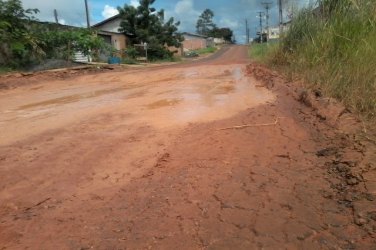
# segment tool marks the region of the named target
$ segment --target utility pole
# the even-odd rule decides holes
[[[283,11],[282,0],[278,0],[279,10],[279,25],[280,35],[279,35],[281,38],[283,31]]]
[[[56,9],[54,9],[54,16],[56,24],[59,24],[58,15],[58,13]]]
[[[260,12],[262,11],[258,12],[259,16],[260,26],[260,43],[263,43],[263,26],[262,19],[264,12]]]
[[[85,0],[85,6],[86,12],[87,26],[88,29],[91,27],[90,24],[89,9],[87,0]]]
[[[248,20],[246,19],[245,18],[246,30],[246,43],[248,46],[250,39],[250,33],[248,24]]]
[[[269,13],[270,7],[272,3],[270,2],[263,2],[262,5],[264,5],[266,10],[266,22],[267,38],[267,42],[269,39],[270,32],[269,23]]]

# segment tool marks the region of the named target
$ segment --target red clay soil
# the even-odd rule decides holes
[[[257,65],[248,65],[247,47],[233,46],[223,50],[213,58],[193,63],[164,67],[93,73],[59,79],[47,75],[8,77],[0,94],[0,249],[375,249],[376,216],[375,153],[375,145],[365,139],[358,122],[339,105],[299,89],[274,72]]]

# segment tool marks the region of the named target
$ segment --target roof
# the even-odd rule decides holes
[[[186,35],[202,38],[206,38],[204,39],[209,38],[207,36],[196,34],[187,32],[183,32],[182,35]]]
[[[120,14],[118,14],[114,16],[104,20],[94,25],[92,25],[93,28],[98,27],[102,25],[117,19],[118,18],[120,18]]]
[[[114,35],[112,34],[119,35],[125,35],[126,37],[126,34],[122,33],[109,31],[97,30],[97,34],[104,35]]]
[[[69,25],[53,22],[46,21],[32,20],[31,19],[31,23],[43,25],[58,27],[62,28],[71,29],[81,29],[86,27],[81,27]]]

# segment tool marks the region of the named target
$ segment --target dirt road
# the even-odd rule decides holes
[[[349,142],[311,113],[311,109],[297,102],[284,87],[271,85],[269,89],[259,81],[247,74],[247,47],[233,46],[214,57],[200,62],[164,67],[84,75],[61,80],[45,79],[0,92],[0,249],[356,249],[375,249],[373,235],[354,223],[353,208],[347,203],[337,201],[333,185],[343,183],[328,173],[328,164],[339,157],[346,157]],[[361,153],[352,149],[351,158],[361,157]]]

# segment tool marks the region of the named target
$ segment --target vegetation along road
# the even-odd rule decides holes
[[[338,104],[322,106],[321,102],[298,88],[296,84],[261,66],[249,63],[246,46],[231,46],[202,61],[158,67],[60,76],[45,74],[5,77],[1,78],[0,107],[0,249],[277,249],[375,249],[374,222],[368,213],[374,204],[375,190],[364,180],[372,163],[371,145],[356,136],[359,123]],[[363,179],[355,172],[361,168]]]

